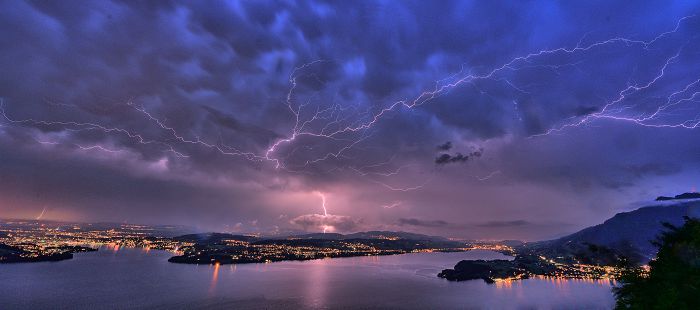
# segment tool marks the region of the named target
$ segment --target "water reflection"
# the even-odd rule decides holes
[[[54,309],[57,304],[68,305],[74,309],[115,308],[187,308],[207,306],[222,308],[290,308],[294,309],[341,308],[468,309],[503,309],[522,308],[539,309],[566,308],[575,305],[579,308],[611,308],[614,304],[610,282],[603,280],[566,280],[542,277],[487,285],[482,281],[449,282],[435,276],[442,268],[450,268],[461,259],[503,259],[502,254],[480,251],[461,253],[425,253],[391,256],[346,258],[263,264],[225,265],[190,265],[167,263],[172,253],[156,250],[134,249],[108,245],[95,252],[75,254],[75,259],[54,263],[18,264],[2,266],[2,278],[0,292],[13,292],[13,294],[0,294],[0,303],[3,309]]]
[[[329,259],[320,259],[306,262],[312,266],[304,278],[305,295],[309,297],[312,306],[317,307],[327,304],[327,299],[326,286],[329,281],[329,274],[328,265],[325,261]]]
[[[213,265],[213,270],[210,285],[210,294],[212,294],[216,288],[216,284],[217,284],[220,266],[220,265],[221,264],[217,263]]]
[[[109,243],[102,246],[98,249],[102,250],[106,250],[115,253],[119,251],[120,247],[118,244],[114,243]]]
[[[617,285],[617,281],[613,279],[604,279],[584,278],[578,279],[580,278],[572,278],[568,279],[551,277],[545,276],[533,276],[532,278],[544,281],[553,284],[557,286],[563,286],[572,283],[583,283],[610,286],[612,287]]]

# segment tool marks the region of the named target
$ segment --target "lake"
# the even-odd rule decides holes
[[[452,253],[423,253],[387,256],[326,259],[309,261],[217,266],[175,264],[167,262],[172,253],[144,249],[103,247],[97,252],[75,254],[74,259],[67,261],[0,265],[0,309],[281,309],[380,309],[389,308],[412,309],[610,309],[615,303],[608,281],[535,279],[488,285],[480,280],[461,282],[451,282],[435,277],[443,268],[450,268],[463,259],[509,259],[502,254],[488,251],[476,251]]]

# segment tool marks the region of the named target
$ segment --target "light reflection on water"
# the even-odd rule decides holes
[[[216,284],[217,284],[220,265],[221,264],[217,263],[210,267],[213,269],[210,285],[210,294],[214,292],[216,288]]]
[[[290,308],[348,308],[465,309],[500,309],[523,308],[549,309],[572,308],[603,309],[612,308],[614,301],[610,289],[612,284],[606,280],[570,280],[547,278],[538,278],[487,285],[482,281],[451,282],[435,277],[440,270],[451,267],[462,259],[501,259],[508,258],[496,252],[480,251],[453,253],[424,253],[388,256],[327,259],[308,261],[237,265],[188,265],[167,263],[171,253],[156,250],[125,248],[113,245],[103,247],[97,252],[77,254],[74,260],[51,263],[0,265],[0,304],[5,309],[55,309],[62,305],[67,308],[168,308]]]

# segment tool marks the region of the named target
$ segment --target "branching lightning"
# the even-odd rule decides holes
[[[5,109],[4,98],[0,98],[0,113],[3,119],[10,123],[24,125],[33,125],[38,127],[45,126],[54,126],[61,127],[67,131],[99,131],[105,134],[117,133],[127,137],[134,142],[143,145],[159,145],[165,147],[165,151],[173,153],[176,157],[188,157],[188,156],[175,150],[173,146],[165,142],[146,139],[143,135],[131,131],[123,128],[105,126],[97,123],[68,121],[56,121],[38,120],[30,118],[26,119],[14,119],[9,116]],[[54,144],[50,142],[43,142],[37,140],[37,142],[44,144]],[[86,148],[77,146],[84,150]]]
[[[664,78],[669,67],[673,65],[681,54],[681,49],[678,52],[668,58],[658,71],[658,74],[645,83],[630,85],[619,91],[617,97],[613,100],[605,104],[600,111],[586,115],[577,120],[552,128],[541,134],[534,136],[542,136],[562,131],[567,128],[580,126],[597,119],[605,119],[628,122],[645,127],[658,128],[678,128],[693,129],[697,128],[700,123],[700,113],[677,121],[664,121],[663,116],[663,112],[674,106],[678,105],[685,102],[699,102],[697,96],[700,95],[700,91],[690,91],[700,83],[700,78],[699,78],[686,85],[682,86],[680,90],[674,91],[665,98],[664,103],[660,105],[651,113],[638,115],[625,115],[624,112],[633,109],[634,103],[626,105],[621,105],[632,95],[650,89],[660,82]]]
[[[483,74],[471,73],[458,77],[463,71],[436,82],[434,89],[425,91],[412,99],[396,101],[368,116],[366,121],[361,120],[350,125],[338,127],[334,130],[328,130],[329,126],[340,124],[339,116],[335,116],[333,121],[326,124],[321,131],[304,131],[305,126],[323,118],[319,116],[328,111],[335,111],[340,107],[332,106],[316,112],[311,118],[304,120],[300,117],[304,104],[293,107],[292,95],[297,85],[296,73],[320,61],[309,63],[295,69],[290,78],[291,87],[287,97],[287,105],[296,119],[292,134],[273,143],[265,154],[265,158],[275,162],[277,168],[281,166],[280,159],[273,156],[280,145],[292,143],[301,137],[308,136],[317,138],[334,139],[350,133],[363,132],[370,129],[389,114],[401,107],[412,109],[425,104],[459,86],[481,80],[490,80],[501,81],[518,92],[530,93],[506,78],[498,76],[505,71],[515,71],[536,67],[544,67],[555,71],[567,66],[578,66],[582,61],[553,65],[531,64],[536,58],[552,55],[568,54],[573,55],[590,51],[594,49],[617,44],[621,44],[627,47],[636,45],[647,51],[664,38],[679,31],[686,20],[696,17],[693,15],[680,18],[673,29],[659,34],[649,40],[638,40],[622,37],[617,37],[587,44],[583,43],[588,33],[572,48],[562,47],[537,51],[523,56],[519,56]],[[654,127],[696,128],[700,123],[700,115],[674,123],[652,123],[657,120],[662,112],[683,102],[696,100],[699,93],[694,92],[688,96],[681,96],[700,82],[696,80],[670,95],[665,104],[659,106],[657,110],[649,115],[636,117],[622,116],[614,114],[629,107],[614,110],[614,106],[625,100],[629,95],[649,88],[662,79],[668,67],[680,56],[680,51],[668,58],[657,76],[644,84],[631,85],[620,91],[618,98],[608,103],[598,112],[587,115],[576,121],[548,130],[540,135],[546,135],[570,127],[581,125],[593,119],[605,118],[632,122],[643,126]],[[362,139],[357,139],[342,148],[338,153],[329,153],[318,158],[306,161],[306,164],[316,163],[338,155],[360,143]],[[381,183],[390,190],[398,189]],[[358,172],[361,176],[367,176],[366,172]],[[352,119],[351,116],[343,119]]]
[[[211,150],[222,155],[239,157],[250,161],[271,163],[275,168],[293,172],[298,172],[330,160],[351,159],[350,153],[372,137],[372,131],[379,122],[402,109],[411,110],[426,104],[458,87],[486,80],[500,83],[521,94],[529,94],[528,86],[516,85],[506,74],[532,68],[545,68],[557,72],[565,67],[577,67],[582,61],[575,61],[559,64],[544,64],[536,62],[548,56],[575,56],[607,46],[638,47],[645,51],[651,51],[666,38],[678,32],[695,15],[680,18],[673,29],[663,32],[648,40],[615,37],[586,44],[587,33],[572,47],[562,47],[540,50],[516,57],[481,73],[461,68],[459,72],[435,82],[431,89],[422,91],[412,98],[396,101],[373,108],[363,108],[358,104],[343,104],[333,101],[327,103],[309,98],[303,101],[299,101],[300,77],[311,76],[307,71],[327,60],[316,60],[294,68],[288,78],[289,88],[283,101],[292,116],[289,132],[258,150],[246,150],[224,143],[222,139],[204,139],[181,132],[161,118],[132,100],[127,101],[126,105],[139,114],[155,129],[166,134],[167,138],[155,139],[143,132],[102,122],[85,122],[66,120],[45,120],[30,118],[16,118],[6,111],[5,102],[0,99],[0,119],[17,126],[52,127],[71,132],[98,132],[106,135],[123,137],[138,145],[155,147],[178,158],[186,158],[188,147],[199,147]],[[632,114],[635,105],[629,102],[632,96],[652,89],[663,82],[685,51],[681,48],[674,54],[667,57],[655,76],[643,82],[630,84],[617,92],[617,96],[607,102],[596,112],[569,119],[564,123],[535,136],[543,136],[586,124],[597,119],[606,119],[627,122],[645,127],[694,129],[700,126],[700,113],[679,115],[671,112],[684,104],[700,102],[700,77],[671,91],[651,112]],[[393,158],[381,164],[359,167],[351,165],[344,167],[391,191],[409,191],[422,188],[431,181],[432,177],[419,185],[404,187],[392,186],[378,179],[398,175],[406,166],[380,171],[371,169],[389,164]],[[112,152],[120,151],[97,145],[72,144],[79,149]],[[324,216],[328,215],[325,206],[325,195],[318,193],[323,202]],[[496,171],[478,180],[483,181],[501,172]],[[40,143],[53,144],[58,142],[36,140]],[[304,158],[292,164],[290,159]],[[511,103],[517,107],[518,103],[514,98]]]

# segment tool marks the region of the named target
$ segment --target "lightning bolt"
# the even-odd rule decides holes
[[[315,194],[321,198],[321,200],[322,204],[321,204],[323,211],[323,216],[325,220],[328,216],[328,212],[326,206],[326,198],[325,194],[317,191],[315,191],[314,194]],[[324,223],[323,228],[323,233],[326,233],[327,231],[330,227]]]
[[[501,171],[500,170],[496,170],[485,176],[481,177],[474,177],[478,180],[481,181],[485,181],[492,178],[493,177],[501,173]]]
[[[157,126],[169,133],[175,140],[185,144],[197,145],[214,150],[223,155],[242,156],[250,160],[261,160],[262,158],[252,152],[244,152],[230,146],[224,144],[218,145],[205,142],[198,137],[194,139],[188,139],[179,133],[172,127],[166,125],[164,121],[156,117],[150,113],[142,106],[136,106],[131,99],[126,104],[142,114]]]
[[[75,131],[99,131],[106,134],[117,133],[127,137],[132,141],[142,145],[158,145],[165,146],[165,150],[172,153],[178,157],[187,157],[187,156],[175,150],[172,145],[158,141],[146,139],[141,134],[135,133],[123,128],[105,126],[97,123],[68,121],[54,121],[38,120],[30,118],[26,119],[14,119],[9,116],[5,108],[4,98],[0,98],[0,114],[7,122],[15,124],[28,124],[36,126],[56,126],[66,128],[66,130]],[[39,141],[39,143],[46,144]]]
[[[401,205],[403,203],[401,202],[396,202],[389,204],[381,206],[384,208],[387,209],[392,209]]]
[[[693,92],[689,96],[677,98],[699,83],[700,78],[684,86],[681,90],[671,93],[666,99],[664,104],[657,107],[655,111],[647,115],[637,116],[639,117],[619,115],[619,113],[634,108],[630,105],[614,108],[618,105],[623,102],[633,94],[649,89],[654,86],[663,79],[668,69],[676,60],[680,55],[681,51],[678,52],[666,59],[665,63],[658,71],[657,75],[650,79],[647,83],[630,85],[619,91],[617,97],[613,100],[605,104],[599,112],[589,114],[579,119],[548,130],[542,134],[534,135],[533,137],[549,135],[555,132],[559,132],[571,127],[577,127],[585,124],[597,119],[608,119],[620,121],[630,122],[640,126],[658,128],[681,128],[692,129],[697,128],[700,121],[700,115],[674,123],[654,123],[653,121],[660,119],[661,113],[671,107],[687,101],[694,101],[700,92]]]
[[[221,155],[234,156],[256,162],[269,162],[277,169],[293,172],[305,172],[309,166],[317,165],[329,160],[352,160],[350,153],[372,137],[372,131],[379,122],[403,110],[412,110],[429,103],[456,88],[465,85],[477,86],[476,82],[485,80],[496,81],[522,94],[532,93],[526,87],[517,85],[504,74],[531,68],[545,68],[556,72],[565,67],[577,67],[582,61],[574,61],[561,64],[540,64],[536,62],[546,57],[567,55],[574,56],[608,46],[639,47],[646,51],[653,50],[661,41],[680,30],[685,22],[696,17],[692,15],[677,20],[674,28],[659,34],[648,40],[615,37],[586,44],[587,33],[572,47],[561,47],[536,51],[512,58],[481,73],[466,71],[463,64],[458,72],[436,81],[431,89],[424,90],[413,97],[396,101],[376,107],[361,108],[359,104],[341,104],[334,101],[317,103],[313,96],[304,101],[299,101],[300,77],[314,76],[308,70],[328,60],[316,60],[294,68],[288,78],[289,88],[283,101],[292,117],[292,124],[288,134],[273,141],[261,151],[245,150],[220,142],[211,142],[196,136],[190,137],[132,100],[126,102],[127,106],[155,128],[167,135],[167,140],[150,139],[144,134],[128,128],[118,127],[97,122],[53,121],[30,118],[22,119],[14,118],[6,111],[4,101],[0,100],[0,117],[10,124],[30,126],[50,126],[62,128],[67,131],[96,131],[108,135],[119,135],[139,145],[156,147],[179,158],[189,157],[181,148],[194,146],[209,149]],[[700,113],[674,122],[665,120],[670,111],[684,104],[700,101],[700,78],[682,86],[671,93],[650,114],[630,115],[635,105],[626,104],[630,97],[657,86],[681,55],[682,49],[667,59],[656,75],[646,82],[629,85],[620,90],[615,98],[605,103],[598,112],[571,119],[536,136],[547,135],[589,123],[597,119],[608,119],[628,122],[642,126],[660,128],[697,128],[700,123]],[[391,191],[407,191],[419,189],[426,185],[430,180],[416,186],[402,187],[392,186],[373,177],[396,176],[404,167],[387,171],[365,170],[370,168],[356,168],[348,166],[359,175]],[[91,146],[75,145],[78,149],[118,152],[99,145]],[[302,154],[305,159],[298,163],[290,163],[291,155]],[[52,103],[52,105],[76,107],[68,104]]]
[[[265,154],[265,158],[274,162],[277,168],[282,166],[281,160],[273,156],[282,144],[290,144],[302,137],[310,137],[332,139],[348,134],[363,132],[372,128],[381,120],[399,108],[413,109],[429,102],[464,84],[473,84],[480,80],[491,80],[500,81],[519,92],[524,93],[530,93],[507,79],[498,76],[505,71],[516,71],[528,68],[541,67],[550,69],[555,71],[568,66],[577,66],[581,61],[555,65],[531,65],[534,60],[542,57],[554,55],[575,55],[606,46],[616,45],[635,46],[648,50],[661,40],[679,31],[685,21],[696,16],[691,15],[679,19],[672,30],[661,33],[649,40],[638,40],[622,37],[616,37],[584,45],[584,41],[588,34],[584,35],[572,48],[563,47],[542,50],[516,57],[482,74],[469,73],[461,76],[465,66],[457,73],[440,80],[436,81],[434,89],[425,91],[410,100],[400,100],[388,105],[374,113],[365,114],[352,124],[337,127],[334,131],[327,128],[343,123],[336,117],[332,123],[326,124],[321,131],[308,131],[302,130],[307,125],[321,119],[319,110],[309,119],[301,120],[302,110],[307,104],[302,104],[294,108],[292,103],[293,93],[297,86],[297,72],[310,67],[319,61],[312,62],[296,68],[290,78],[291,87],[287,97],[287,105],[296,119],[292,134],[286,138],[278,140],[271,145]],[[657,127],[673,127],[696,128],[700,122],[700,116],[675,124],[652,125],[645,122],[654,118],[661,112],[684,101],[696,99],[696,94],[681,100],[671,101],[672,97],[680,93],[676,93],[669,97],[669,102],[663,106],[656,113],[644,118],[634,118],[618,116],[609,113],[613,106],[625,99],[631,94],[648,88],[662,78],[667,67],[677,59],[680,52],[668,59],[658,75],[645,85],[632,85],[620,91],[617,99],[606,104],[600,112],[589,115],[580,120],[551,129],[540,135],[547,135],[553,132],[560,131],[568,127],[578,126],[596,118],[609,118],[634,122],[641,125]],[[331,158],[338,158],[337,154],[329,153],[316,159],[308,160],[306,164],[316,163]],[[350,149],[361,141],[356,140],[342,149]],[[326,111],[336,109],[330,106]],[[366,117],[367,121],[358,120]]]
[[[402,187],[400,186],[394,186],[387,184],[387,183],[372,179],[369,179],[369,181],[382,186],[387,189],[391,191],[400,192],[408,192],[418,190],[423,188],[431,182],[433,178],[433,176],[432,176],[425,181],[417,185],[411,186]]]
[[[47,210],[48,207],[45,206],[39,215],[39,216],[36,217],[36,220],[40,220],[42,219],[44,215]]]
[[[99,145],[87,146],[83,146],[78,144],[74,144],[80,149],[86,151],[93,150],[97,150],[110,153],[116,153],[123,152],[120,150],[113,150]]]

